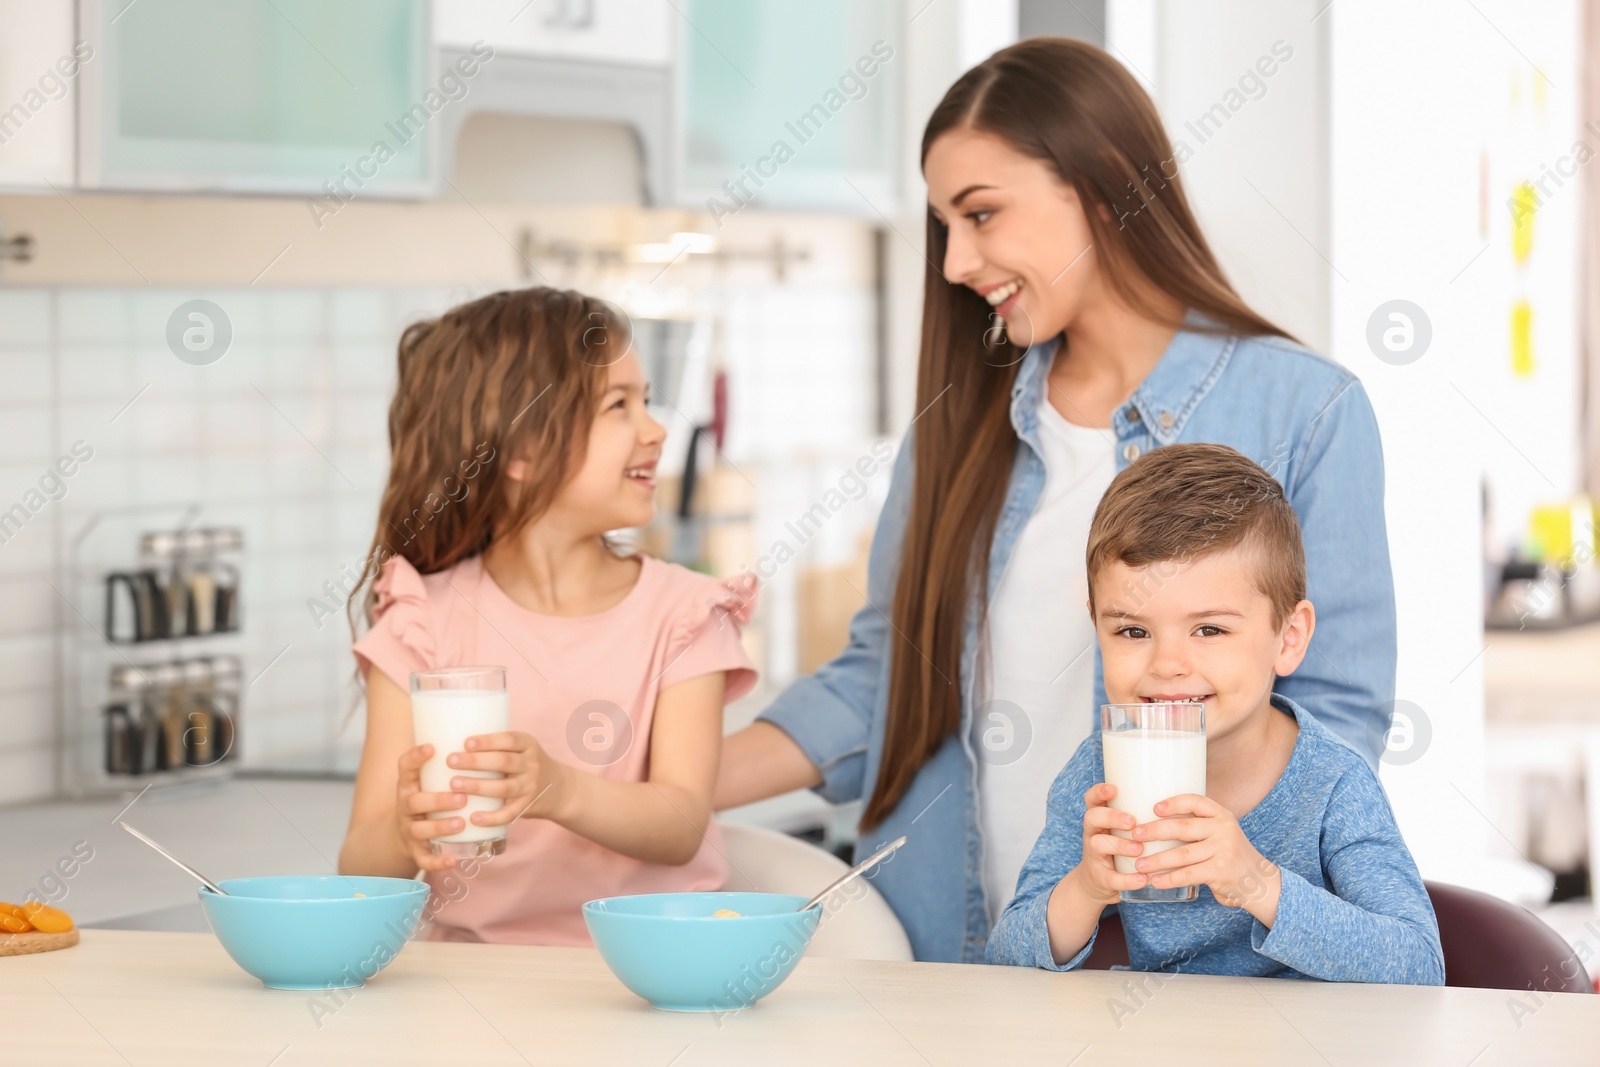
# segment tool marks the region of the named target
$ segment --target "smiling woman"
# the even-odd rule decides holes
[[[913,845],[877,882],[905,925],[918,959],[977,961],[1044,819],[1046,792],[1106,701],[1082,563],[1091,514],[1113,477],[1147,451],[1181,441],[1222,442],[1255,459],[1280,483],[1304,530],[1311,599],[1319,606],[1318,644],[1295,676],[1277,680],[1278,692],[1309,697],[1319,719],[1375,763],[1394,681],[1394,605],[1383,513],[1383,468],[1376,423],[1359,381],[1252,310],[1226,279],[1187,201],[1181,176],[1159,170],[1175,153],[1152,101],[1120,62],[1085,42],[1036,37],[1000,51],[962,76],[948,91],[926,125],[921,152],[928,189],[925,284],[915,426],[902,445],[870,558],[868,595],[841,656],[781,694],[753,725],[727,738],[717,800],[724,807],[807,786],[836,802],[865,800],[861,847],[907,832]]]

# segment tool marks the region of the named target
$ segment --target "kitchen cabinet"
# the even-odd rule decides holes
[[[435,73],[426,0],[274,0],[270,3],[219,4],[206,0],[80,0],[78,26],[96,58],[83,66],[78,134],[80,186],[85,188],[211,192],[224,191],[309,194],[341,203],[358,196],[430,193],[436,115],[458,95]]]
[[[716,223],[750,203],[763,208],[819,209],[871,216],[892,211],[900,90],[906,60],[902,5],[898,0],[816,0],[807,4],[749,3],[744,0],[682,0],[683,24],[678,28],[679,144],[679,200],[709,212]]]
[[[670,64],[672,19],[676,18],[668,0],[434,0],[434,35],[439,46],[465,49],[482,40],[497,53],[661,66]]]
[[[0,188],[48,191],[51,184],[61,189],[72,184],[74,167],[74,98],[83,66],[93,60],[93,50],[75,42],[72,5],[61,3],[40,4],[33,0],[0,0],[0,117]]]

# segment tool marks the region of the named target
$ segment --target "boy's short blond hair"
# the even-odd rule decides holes
[[[1114,561],[1135,568],[1171,561],[1186,563],[1245,545],[1255,552],[1255,586],[1271,603],[1275,625],[1281,626],[1306,593],[1306,565],[1300,524],[1278,481],[1258,464],[1231,447],[1218,444],[1182,443],[1155,448],[1117,474],[1096,508],[1089,533],[1086,557],[1091,613],[1094,609],[1095,576]]]

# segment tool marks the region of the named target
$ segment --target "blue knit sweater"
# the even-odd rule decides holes
[[[1124,904],[1119,909],[1134,970],[1429,985],[1444,984],[1443,958],[1433,909],[1377,777],[1362,757],[1289,698],[1273,693],[1273,706],[1297,719],[1300,730],[1290,760],[1279,781],[1239,825],[1256,849],[1281,869],[1281,894],[1274,924],[1269,930],[1244,909],[1222,906],[1205,885],[1194,902]],[[1081,745],[1050,788],[1046,825],[1021,873],[1015,895],[992,932],[987,949],[989,962],[1061,970],[1081,967],[1095,940],[1062,966],[1053,962],[1045,912],[1054,886],[1081,861],[1085,791],[1104,778],[1100,734],[1096,730]]]

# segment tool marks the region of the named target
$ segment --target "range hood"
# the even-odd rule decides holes
[[[449,199],[455,191],[471,201],[498,203],[627,203],[649,206],[671,205],[673,84],[669,68],[501,53],[480,68],[468,95],[439,114],[438,151],[439,196]],[[470,54],[446,47],[438,56],[441,70]]]

